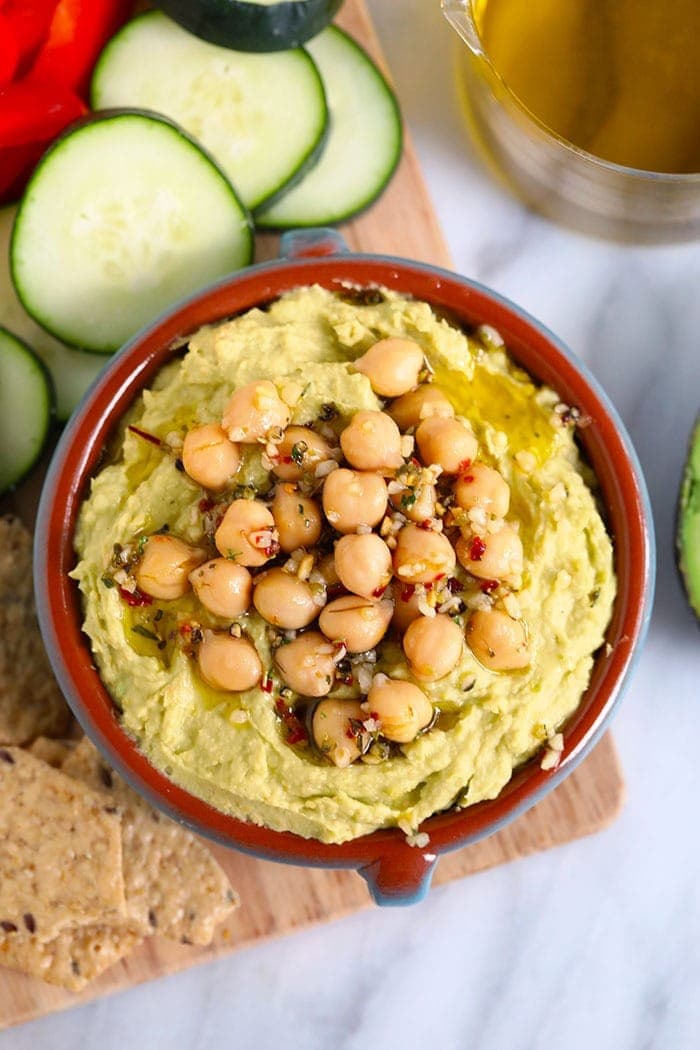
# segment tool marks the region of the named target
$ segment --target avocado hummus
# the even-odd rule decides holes
[[[326,842],[342,842],[391,825],[412,833],[426,817],[453,806],[463,807],[497,796],[519,765],[549,744],[556,751],[559,731],[580,701],[611,615],[615,591],[612,546],[595,501],[595,480],[577,451],[574,412],[512,363],[497,333],[485,327],[467,335],[423,303],[383,290],[335,294],[314,285],[286,294],[270,306],[199,330],[131,408],[81,509],[75,541],[85,620],[96,662],[126,729],[152,763],[180,786],[235,817]],[[271,472],[284,425],[312,427],[334,450],[335,460],[312,472],[312,487],[298,490],[308,503],[321,498],[316,485],[346,465],[337,442],[343,427],[393,410],[373,379],[353,364],[378,342],[397,338],[418,344],[426,360],[419,380],[442,392],[478,447],[478,465],[510,493],[506,531],[521,548],[507,580],[488,579],[478,566],[506,535],[504,521],[454,504],[455,484],[474,482],[471,458],[433,474],[433,518],[407,527],[406,489],[385,474],[390,499],[384,519],[356,529],[364,539],[373,530],[392,550],[395,577],[368,600],[385,610],[418,597],[419,613],[450,619],[450,669],[441,677],[419,676],[396,621],[369,653],[332,634],[332,617],[282,630],[260,601],[233,618],[201,606],[191,588],[174,599],[135,586],[140,560],[154,537],[178,537],[197,563],[217,557],[237,563],[242,551],[221,547],[221,522],[232,503],[254,497],[263,526],[277,478]],[[259,440],[245,442],[245,428],[229,429],[230,441],[242,439],[239,465],[229,485],[212,490],[195,481],[183,464],[183,438],[194,429],[223,422],[234,392],[270,380],[289,417]],[[320,574],[304,549],[289,552],[270,530],[260,559],[243,561],[253,575],[287,568],[320,589],[319,608],[339,594],[346,607],[361,589]],[[417,684],[432,706],[410,740],[365,703],[369,682],[387,682]],[[315,694],[285,678],[285,646],[325,630],[337,677]],[[310,727],[320,694],[349,702],[352,729],[364,742],[341,762],[329,760]],[[249,643],[246,668],[258,682],[251,688],[217,688],[198,654],[208,636],[220,642],[229,636]],[[427,543],[449,537],[458,554],[434,580],[421,584],[415,564],[397,570],[396,528],[419,539],[421,527]],[[488,641],[482,653],[469,634],[475,616],[496,611],[522,634],[520,658],[497,670]],[[424,470],[433,457],[404,419],[400,444],[406,470]],[[341,537],[352,533],[325,505],[318,555],[330,556]],[[351,465],[356,454],[347,440],[342,449]]]

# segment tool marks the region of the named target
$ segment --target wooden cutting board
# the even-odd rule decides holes
[[[183,946],[155,937],[77,996],[0,967],[0,1028],[12,1026],[227,954],[256,942],[341,917],[371,903],[362,878],[350,871],[330,872],[272,864],[217,847],[212,848],[241,896],[242,906],[221,929],[213,945],[205,949]],[[606,827],[617,815],[624,799],[624,785],[614,746],[607,735],[589,757],[555,792],[504,830],[481,843],[446,856],[439,863],[434,884],[440,884],[577,839]],[[389,189],[374,207],[342,229],[352,249],[394,254],[450,267],[450,257],[429,199],[409,135],[401,164]],[[339,20],[383,65],[383,58],[362,0],[347,0]],[[37,477],[3,509],[16,509],[28,520],[34,500]],[[276,255],[276,237],[260,237],[258,259]]]

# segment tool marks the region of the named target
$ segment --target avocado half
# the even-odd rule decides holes
[[[681,487],[678,515],[678,530],[677,539],[679,567],[689,601],[696,615],[700,620],[700,416],[695,425],[691,438],[688,456]]]

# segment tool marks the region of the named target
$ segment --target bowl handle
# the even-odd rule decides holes
[[[436,854],[406,845],[400,848],[396,848],[357,871],[366,881],[373,900],[379,905],[407,905],[417,903],[425,897],[430,887],[437,860]]]
[[[324,257],[347,252],[348,246],[342,235],[333,228],[317,228],[292,230],[283,234],[280,243],[280,257],[292,260],[299,259]]]

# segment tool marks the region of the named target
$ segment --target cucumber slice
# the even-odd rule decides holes
[[[329,27],[306,46],[322,74],[330,108],[331,130],[326,148],[319,162],[299,184],[288,192],[276,203],[255,212],[256,225],[280,229],[334,224],[346,220],[372,203],[387,185],[400,159],[402,147],[402,128],[400,110],[395,96],[375,64],[352,38],[337,27]]]
[[[677,542],[678,564],[689,602],[696,616],[700,620],[700,418],[696,423],[691,437],[688,457],[684,471],[678,508]]]
[[[15,205],[0,209],[0,326],[8,329],[33,348],[50,372],[56,394],[56,416],[59,421],[65,422],[105,364],[105,357],[68,347],[51,336],[28,315],[18,299],[10,276],[9,251],[11,233],[17,210]]]
[[[40,456],[46,442],[53,413],[54,395],[49,375],[43,364],[27,344],[5,329],[0,327],[0,450],[0,494],[17,484],[32,468]]]
[[[215,44],[244,51],[262,52],[282,50],[297,47],[317,34],[330,22],[341,6],[343,0],[157,0],[156,5],[182,26],[199,37]]]
[[[93,108],[134,105],[166,114],[192,135],[212,154],[250,209],[272,199],[304,174],[319,156],[325,142],[328,114],[322,81],[312,59],[301,49],[274,54],[247,54],[218,47],[194,37],[160,12],[148,12],[132,21],[114,37],[101,56],[94,74],[91,91]]]
[[[73,128],[50,148],[32,177],[17,213],[11,244],[11,272],[16,291],[26,311],[53,335],[71,345],[104,353],[111,352],[174,302],[209,282],[251,262],[252,236],[249,217],[226,178],[211,159],[181,129],[163,118],[135,111],[123,111],[103,115]]]

